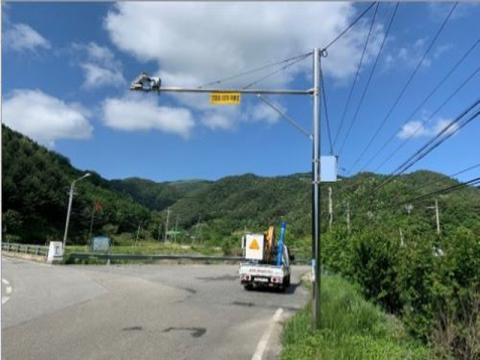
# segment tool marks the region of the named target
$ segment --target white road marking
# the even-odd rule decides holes
[[[6,285],[5,292],[6,295],[11,295],[12,291],[13,291],[13,287],[11,286],[9,281],[5,279],[2,279],[2,283]],[[6,303],[10,298],[10,296],[2,296],[2,305]]]
[[[283,310],[282,308],[279,308],[274,315],[272,321],[267,329],[263,335],[260,341],[257,346],[256,350],[252,358],[252,360],[261,360],[266,348],[272,331],[276,323],[278,323],[281,319],[281,317]]]

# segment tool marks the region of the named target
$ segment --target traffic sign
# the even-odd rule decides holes
[[[213,92],[211,93],[210,94],[210,104],[213,105],[239,105],[240,103],[241,98],[241,94],[237,92]]]

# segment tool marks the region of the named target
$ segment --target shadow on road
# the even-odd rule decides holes
[[[251,289],[247,291],[265,292],[272,293],[276,293],[286,295],[290,295],[294,294],[296,290],[300,285],[299,283],[291,283],[289,287],[284,290],[284,291],[277,288],[270,287],[264,286],[256,287],[252,289]]]

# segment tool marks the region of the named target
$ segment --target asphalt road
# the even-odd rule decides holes
[[[298,285],[300,276],[307,271],[308,267],[293,267],[292,286],[284,293],[272,291],[245,291],[238,281],[238,265],[163,265],[95,266],[54,266],[3,257],[2,262],[2,276],[12,288],[9,299],[2,307],[2,359],[229,359],[265,359],[275,359],[280,351],[279,333],[284,319],[308,302],[308,291]]]

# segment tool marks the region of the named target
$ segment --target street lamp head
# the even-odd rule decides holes
[[[152,77],[150,77],[147,73],[143,72],[132,81],[130,88],[130,90],[140,90],[151,91],[149,90],[159,91],[161,82],[160,78]]]

